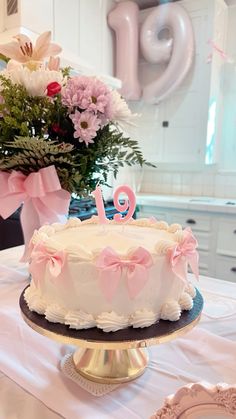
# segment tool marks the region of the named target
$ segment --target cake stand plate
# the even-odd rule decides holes
[[[73,355],[73,359],[75,367],[79,374],[92,381],[111,384],[127,382],[136,378],[144,372],[148,362],[148,353],[146,347],[167,342],[183,335],[189,331],[199,322],[203,306],[203,299],[199,291],[196,288],[196,296],[193,301],[193,308],[189,311],[184,311],[179,320],[174,322],[161,320],[157,323],[147,328],[135,328],[131,327],[114,332],[104,332],[97,328],[79,330],[71,329],[68,326],[47,321],[43,315],[30,311],[24,299],[24,295],[25,289],[22,293],[19,301],[22,315],[24,320],[32,329],[41,334],[59,342],[78,346]]]

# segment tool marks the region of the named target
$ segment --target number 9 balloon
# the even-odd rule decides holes
[[[162,75],[147,85],[143,87],[142,99],[151,104],[155,104],[168,97],[182,83],[192,65],[194,50],[194,39],[193,30],[190,18],[184,8],[177,4],[169,3],[158,6],[147,16],[142,25],[140,32],[140,45],[143,56],[150,63],[160,63],[169,62]],[[141,90],[137,75],[138,67],[138,47],[139,43],[138,28],[138,7],[133,1],[122,1],[110,13],[107,20],[116,33],[117,48],[116,61],[116,76],[120,78],[123,83],[121,93],[127,100],[138,100]],[[172,39],[166,40],[159,39],[160,32],[165,28],[169,29]]]
[[[154,104],[159,102],[171,94],[181,84],[188,72],[192,64],[194,49],[194,36],[191,21],[187,13],[184,8],[176,4],[169,3],[161,5],[154,9],[145,20],[141,28],[140,39],[142,53],[147,60],[152,63],[159,63],[161,60],[164,61],[170,56],[169,64],[163,74],[157,79],[145,86],[143,90],[143,99],[149,103]],[[158,36],[164,28],[168,28],[172,36],[173,40],[165,41],[159,39]],[[170,55],[170,48],[172,51]]]

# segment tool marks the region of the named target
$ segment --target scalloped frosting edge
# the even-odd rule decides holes
[[[125,224],[140,227],[147,227],[159,230],[164,230],[169,233],[173,233],[173,240],[159,240],[155,247],[155,251],[154,255],[160,256],[164,256],[169,250],[182,241],[184,237],[184,233],[181,225],[176,223],[169,225],[164,221],[157,221],[152,218],[141,218],[136,220],[132,219]],[[46,225],[42,226],[39,230],[35,230],[31,240],[31,247],[32,249],[36,244],[45,242],[49,239],[54,237],[51,237],[58,231],[66,230],[72,228],[79,227],[83,228],[85,226],[95,224],[99,224],[99,219],[96,215],[90,218],[90,219],[82,221],[77,218],[70,218],[65,224],[55,223],[50,225]],[[65,250],[72,255],[78,257],[78,250],[81,254],[82,258],[89,259],[93,259],[94,255],[90,252],[86,253],[85,249],[81,248],[77,244],[77,248],[73,249],[69,248]],[[108,224],[114,224],[118,225],[119,223],[114,220],[108,220]],[[52,242],[47,244],[48,249],[51,249]],[[128,255],[128,252],[133,249],[129,249],[127,253]],[[55,248],[56,246],[57,242],[55,242]],[[97,254],[97,248],[95,252]]]
[[[30,285],[25,291],[24,298],[30,310],[36,312],[41,315],[44,315],[47,320],[54,323],[59,323],[68,325],[71,328],[79,330],[95,327],[99,328],[106,332],[116,331],[131,326],[135,328],[141,328],[148,327],[157,322],[161,319],[166,320],[175,321],[179,320],[182,311],[189,310],[193,307],[193,299],[196,294],[195,288],[190,284],[185,289],[178,301],[172,299],[165,301],[162,305],[160,312],[156,313],[150,310],[146,309],[137,310],[128,317],[127,316],[119,315],[113,311],[109,312],[104,312],[95,317],[88,313],[78,310],[68,310],[56,303],[47,304],[36,289]]]

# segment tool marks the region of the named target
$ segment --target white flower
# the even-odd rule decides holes
[[[118,124],[121,128],[125,130],[127,125],[135,126],[136,125],[134,121],[140,115],[136,114],[132,114],[132,113],[128,106],[126,102],[119,93],[115,90],[114,89],[111,93],[112,97],[111,104],[111,112],[112,116],[111,119]]]
[[[45,96],[47,92],[46,91],[47,85],[52,82],[57,82],[62,85],[64,84],[64,79],[62,73],[59,71],[52,71],[44,68],[32,71],[25,67],[18,65],[9,70],[4,72],[4,76],[9,77],[13,83],[21,85],[25,87],[30,96]]]

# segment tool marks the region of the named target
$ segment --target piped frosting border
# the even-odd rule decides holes
[[[65,324],[72,328],[77,330],[97,327],[101,329],[105,332],[112,332],[131,326],[135,328],[141,328],[148,327],[161,319],[166,320],[175,321],[179,320],[182,310],[190,310],[193,306],[193,299],[196,295],[196,291],[192,284],[189,283],[178,301],[172,300],[165,301],[162,306],[160,312],[156,313],[150,310],[145,309],[136,311],[127,317],[118,314],[113,311],[101,313],[95,317],[80,310],[68,310],[60,306],[56,303],[47,304],[35,287],[31,285],[25,290],[24,297],[29,309],[45,316],[46,319],[51,322]]]

